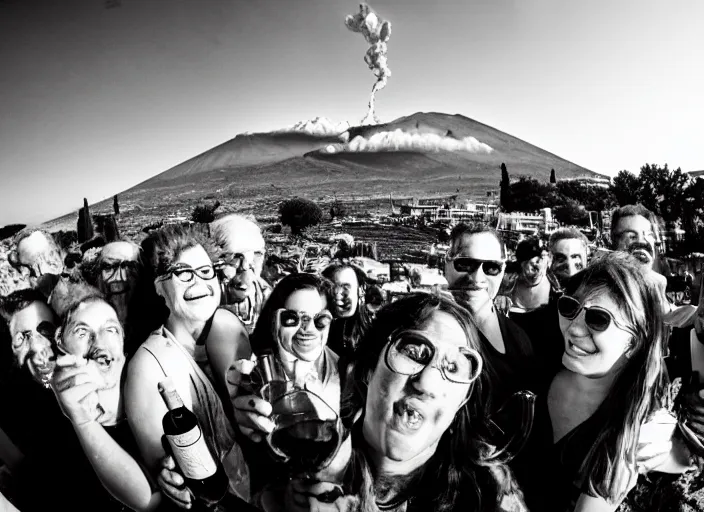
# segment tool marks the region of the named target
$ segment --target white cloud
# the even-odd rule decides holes
[[[462,139],[430,133],[409,133],[399,129],[392,131],[377,132],[368,138],[359,135],[346,144],[326,146],[325,151],[329,153],[344,152],[369,152],[392,151],[405,151],[436,152],[441,150],[448,151],[462,151],[474,153],[490,153],[494,150],[488,145],[479,141],[473,137],[466,137]]]

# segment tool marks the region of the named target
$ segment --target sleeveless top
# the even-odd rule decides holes
[[[165,376],[172,376],[176,388],[186,407],[194,413],[209,444],[216,451],[230,482],[230,492],[248,502],[250,498],[249,470],[239,445],[235,440],[235,431],[226,416],[220,399],[208,378],[193,358],[167,328],[161,327],[150,336],[142,345],[139,350],[146,350],[155,358]]]

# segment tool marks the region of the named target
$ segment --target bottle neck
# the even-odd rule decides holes
[[[172,410],[180,408],[184,406],[183,402],[176,390],[172,389],[168,389],[161,392],[162,397],[168,409]]]

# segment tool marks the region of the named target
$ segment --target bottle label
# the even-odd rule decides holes
[[[184,476],[187,478],[195,480],[202,480],[215,474],[217,470],[217,466],[203,436],[200,428],[196,426],[188,432],[180,435],[168,435],[167,437],[177,463]]]

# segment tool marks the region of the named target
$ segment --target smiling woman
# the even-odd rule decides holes
[[[238,357],[249,357],[248,339],[242,325],[231,313],[217,309],[220,302],[220,288],[211,259],[211,244],[203,232],[192,226],[169,226],[151,234],[143,244],[146,267],[154,281],[155,291],[163,300],[169,312],[164,324],[143,343],[130,361],[125,388],[125,405],[128,419],[147,467],[154,477],[158,477],[161,461],[166,455],[161,441],[163,433],[162,419],[167,411],[158,389],[158,383],[166,377],[171,377],[185,406],[196,415],[206,438],[223,464],[230,481],[230,493],[247,501],[249,497],[249,474],[222,401],[230,398],[226,386],[226,375],[239,350],[246,352]],[[208,344],[216,338],[217,344]],[[239,337],[244,332],[244,340]]]
[[[530,448],[533,464],[539,456],[549,471],[536,476],[534,471],[521,471],[523,487],[532,509],[563,511],[614,511],[635,485],[639,473],[654,471],[675,473],[684,471],[689,464],[689,451],[673,435],[676,420],[662,422],[659,418],[668,418],[668,412],[660,409],[666,402],[667,380],[663,361],[668,333],[660,315],[660,295],[645,277],[642,265],[630,255],[614,251],[571,278],[557,304],[560,328],[564,338],[563,368],[553,377],[547,396],[540,401]],[[671,427],[664,430],[663,444],[668,447],[656,457],[640,458],[648,441],[643,434],[651,429],[650,421]]]

